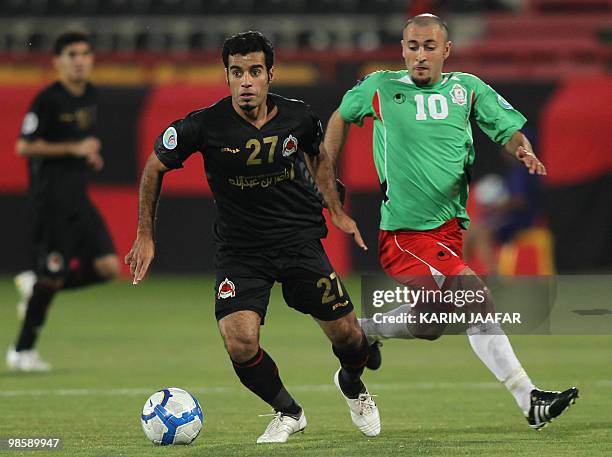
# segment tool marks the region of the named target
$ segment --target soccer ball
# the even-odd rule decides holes
[[[155,445],[188,444],[194,441],[202,429],[203,421],[203,414],[199,402],[189,393],[179,388],[171,387],[159,391],[150,396],[144,405],[141,417],[141,423],[145,434]]]

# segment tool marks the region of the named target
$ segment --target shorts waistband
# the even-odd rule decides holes
[[[391,234],[414,233],[428,233],[437,232],[452,231],[461,229],[458,218],[454,218],[445,222],[441,225],[435,228],[428,230],[421,230],[401,229],[391,231],[382,229],[379,231]]]

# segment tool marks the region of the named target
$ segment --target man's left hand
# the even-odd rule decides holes
[[[517,159],[524,163],[524,164],[529,170],[529,174],[547,175],[546,169],[543,163],[538,159],[534,153],[523,146],[519,146],[516,151],[515,156],[516,154]]]

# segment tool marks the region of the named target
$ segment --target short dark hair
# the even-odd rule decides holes
[[[256,31],[246,31],[227,38],[223,44],[222,53],[222,57],[225,68],[228,68],[229,56],[237,54],[244,55],[253,52],[263,52],[265,56],[265,64],[268,71],[271,69],[274,63],[274,49],[269,39],[260,32]]]
[[[67,46],[75,43],[86,42],[91,48],[91,39],[88,33],[81,31],[66,31],[59,35],[56,39],[54,45],[53,51],[55,56],[59,56]]]
[[[445,33],[446,39],[447,41],[449,38],[449,33],[448,24],[439,17],[435,15],[429,13],[425,13],[412,17],[407,20],[404,26],[404,31],[408,26],[413,24],[419,26],[426,26],[434,24],[439,26]]]

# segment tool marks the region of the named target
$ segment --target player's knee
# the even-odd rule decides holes
[[[121,269],[119,258],[115,255],[109,255],[102,258],[98,259],[94,262],[94,267],[99,276],[107,280],[111,280],[116,278],[119,276]]]
[[[409,331],[411,335],[415,338],[420,339],[431,341],[435,341],[441,337],[444,331],[444,327],[440,326],[432,325],[415,325],[413,326],[409,326]]]
[[[251,359],[256,355],[259,348],[259,344],[256,338],[251,338],[247,336],[226,336],[224,339],[224,345],[230,357],[234,362],[243,363]]]
[[[345,323],[338,326],[338,327],[332,336],[332,341],[333,345],[339,348],[356,348],[361,345],[363,337],[363,333],[359,324],[353,325],[349,323]]]
[[[37,277],[36,283],[41,285],[49,289],[58,290],[62,288],[65,282],[65,278],[61,277],[62,278],[53,278],[41,275]]]

